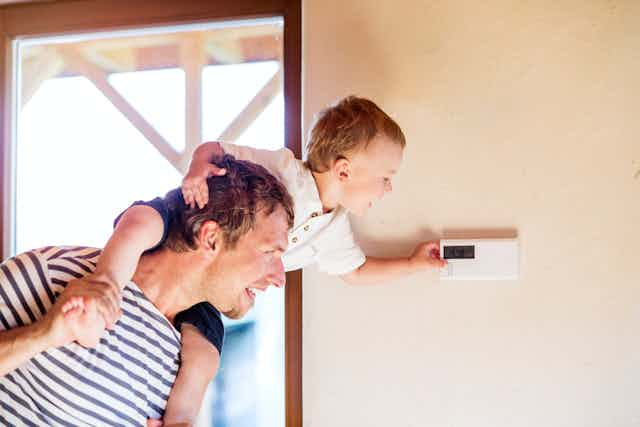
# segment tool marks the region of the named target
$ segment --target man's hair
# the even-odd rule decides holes
[[[170,214],[167,237],[163,246],[173,251],[180,252],[197,249],[196,237],[203,223],[209,220],[215,221],[222,232],[224,244],[228,249],[233,249],[240,238],[255,226],[257,213],[261,211],[268,215],[272,213],[279,207],[283,208],[287,216],[289,228],[293,226],[294,215],[293,202],[286,188],[262,166],[247,161],[237,160],[232,155],[226,155],[214,163],[218,166],[226,169],[226,175],[208,177],[209,201],[203,209],[197,207],[191,208],[185,204],[180,188],[169,192],[165,197]]]
[[[378,135],[382,135],[404,148],[406,144],[405,137],[399,125],[372,101],[354,96],[348,96],[335,104],[323,110],[317,115],[310,131],[307,146],[308,154],[306,164],[313,172],[326,172],[334,161],[357,149],[366,148],[370,141]]]

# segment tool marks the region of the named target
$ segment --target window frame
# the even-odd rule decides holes
[[[140,0],[60,0],[51,2],[32,2],[0,6],[0,107],[0,176],[2,180],[2,196],[0,200],[0,255],[2,260],[8,256],[7,231],[13,227],[12,216],[7,213],[12,209],[14,186],[12,179],[13,163],[11,145],[15,139],[15,109],[17,82],[14,75],[15,57],[14,41],[24,37],[36,37],[118,30],[232,20],[263,18],[280,16],[284,19],[283,42],[285,121],[285,146],[293,151],[297,157],[301,157],[301,61],[302,42],[301,29],[301,0],[155,0],[151,2]],[[285,427],[302,427],[302,270],[287,273],[287,284],[285,294]]]

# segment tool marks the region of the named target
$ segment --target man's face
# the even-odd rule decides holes
[[[262,212],[258,212],[254,228],[240,238],[233,249],[223,249],[209,270],[209,275],[217,275],[214,280],[219,283],[215,297],[215,301],[209,301],[230,318],[239,318],[245,315],[254,304],[256,292],[264,292],[270,286],[282,287],[285,282],[285,275],[281,257],[288,245],[288,228],[287,215],[282,207],[278,207],[272,214],[266,215]]]
[[[349,179],[343,180],[342,197],[340,204],[357,216],[363,216],[372,206],[374,202],[382,198],[386,192],[392,192],[392,178],[401,165],[403,154],[403,148],[386,137],[377,135],[368,145],[365,149],[355,153],[349,161]]]

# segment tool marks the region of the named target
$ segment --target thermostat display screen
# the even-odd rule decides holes
[[[475,259],[475,246],[470,245],[468,246],[444,246],[444,259]]]

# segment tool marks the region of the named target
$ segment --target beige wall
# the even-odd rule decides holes
[[[353,288],[309,268],[304,274],[304,420],[305,427],[374,426],[572,426],[579,427],[640,426],[640,179],[633,176],[640,167],[640,1],[534,1],[304,0],[304,108],[307,127],[313,113],[336,98],[352,93],[371,97],[399,121],[409,139],[404,164],[394,183],[394,192],[375,207],[366,219],[353,221],[359,240],[370,255],[404,255],[420,240],[457,230],[516,229],[521,241],[521,280],[516,283],[440,283],[435,273],[422,274],[384,286]]]

